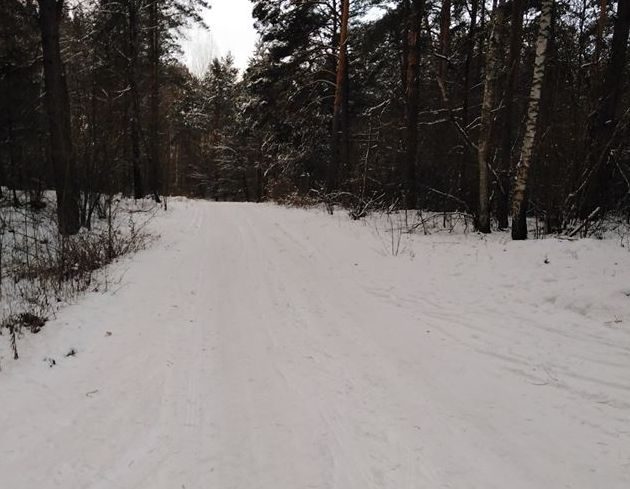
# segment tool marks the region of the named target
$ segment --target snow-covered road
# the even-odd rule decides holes
[[[612,241],[510,243],[506,237],[436,235],[403,240],[403,253],[392,257],[389,238],[371,225],[313,211],[290,210],[269,205],[223,204],[181,201],[153,224],[162,237],[152,248],[115,267],[125,275],[105,293],[96,293],[67,308],[38,335],[24,338],[20,362],[9,361],[3,336],[0,381],[0,489],[421,489],[559,489],[629,489],[630,477],[630,252]],[[57,360],[52,369],[44,358]],[[76,356],[64,357],[74,347]]]

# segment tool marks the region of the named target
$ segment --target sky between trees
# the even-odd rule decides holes
[[[240,70],[244,70],[254,50],[257,37],[252,16],[252,3],[248,0],[211,0],[212,8],[203,12],[203,16],[208,28],[196,26],[185,31],[187,38],[182,40],[182,46],[184,53],[184,60],[189,69],[195,74],[200,75],[206,70],[208,64],[214,56],[224,56],[229,52],[233,55],[235,64]]]

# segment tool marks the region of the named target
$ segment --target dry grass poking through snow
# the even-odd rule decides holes
[[[61,237],[57,231],[54,196],[46,194],[34,206],[29,196],[18,194],[19,205],[15,205],[14,198],[0,200],[0,335],[5,336],[10,343],[13,357],[17,359],[19,355],[19,338],[28,333],[38,333],[48,320],[62,304],[70,302],[86,290],[106,290],[114,277],[110,277],[104,267],[124,255],[143,249],[151,237],[145,229],[148,222],[158,210],[152,201],[131,201],[117,197],[103,200],[94,213],[90,230],[83,228],[77,236]]]

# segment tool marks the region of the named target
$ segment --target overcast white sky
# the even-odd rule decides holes
[[[212,8],[203,14],[209,29],[209,33],[197,27],[186,32],[188,39],[182,41],[185,62],[192,72],[199,75],[203,73],[209,61],[215,56],[222,56],[231,51],[239,68],[244,69],[254,49],[257,37],[253,24],[253,19],[251,14],[252,6],[250,0],[210,0]]]

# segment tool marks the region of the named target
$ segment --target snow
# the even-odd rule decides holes
[[[64,310],[37,335],[26,336],[20,343],[21,361],[10,361],[6,338],[0,338],[0,487],[14,489],[53,488],[128,489],[476,488],[527,489],[585,488],[628,489],[630,478],[630,253],[615,240],[510,242],[506,233],[483,238],[475,234],[402,235],[399,255],[392,255],[391,237],[380,219],[352,223],[346,216],[266,205],[206,203],[180,200],[151,224],[161,238],[153,247],[114,266],[121,282],[107,293],[91,294]]]

